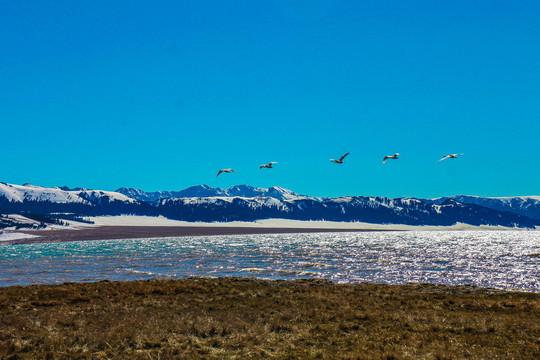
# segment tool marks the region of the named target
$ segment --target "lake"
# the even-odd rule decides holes
[[[540,292],[540,231],[413,231],[406,232],[305,233],[299,234],[206,236],[92,241],[14,245],[0,245],[0,286],[36,284],[54,284],[66,282],[85,282],[105,280],[118,281],[157,278],[183,278],[195,276],[221,277],[226,276],[244,276],[270,279],[324,278],[341,283],[369,282],[399,284],[411,282],[456,285],[466,284],[503,289]]]

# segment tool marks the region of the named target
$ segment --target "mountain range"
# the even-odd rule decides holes
[[[214,188],[207,185],[194,186],[178,191],[164,191],[148,192],[138,189],[121,187],[115,191],[138,200],[148,202],[152,202],[160,199],[169,198],[202,197],[252,197],[263,196],[275,198],[281,200],[292,200],[302,196],[291,191],[280,187],[275,187],[263,188],[246,185],[238,185],[230,187],[226,189]]]
[[[48,188],[29,184],[15,185],[0,182],[0,214],[36,214],[45,219],[75,220],[90,216],[111,215],[133,215],[162,216],[177,220],[209,222],[246,221],[274,218],[301,220],[318,220],[350,222],[354,221],[381,224],[394,224],[448,226],[458,223],[525,228],[540,226],[540,196],[506,197],[490,198],[461,195],[431,199],[352,196],[334,198],[305,196],[280,187],[260,188],[247,185],[239,185],[224,189],[201,185],[178,191],[164,191],[148,192],[131,188],[120,188],[115,191],[108,191],[61,187]]]

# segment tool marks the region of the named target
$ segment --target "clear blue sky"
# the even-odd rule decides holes
[[[19,184],[29,182],[45,186],[67,185],[112,190],[124,185],[148,190],[177,190],[200,183],[220,187],[242,184],[265,187],[278,185],[303,194],[323,196],[362,195],[433,197],[460,194],[499,196],[540,194],[540,1],[253,1],[47,1],[1,0],[0,5],[0,181]],[[435,162],[447,153],[466,153],[462,158]],[[351,153],[342,166],[328,161],[347,152]],[[381,164],[384,155],[400,152],[401,159]],[[261,162],[279,161],[274,169],[257,169]],[[218,168],[234,168],[238,173],[215,176]]]

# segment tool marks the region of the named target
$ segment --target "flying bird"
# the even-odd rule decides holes
[[[227,169],[220,169],[217,174],[216,177],[217,177],[223,172],[229,173],[231,172],[236,173],[233,169],[229,168]]]
[[[399,153],[395,153],[394,155],[389,156],[385,156],[383,159],[383,164],[385,163],[387,159],[399,159],[399,155],[400,155]]]
[[[273,163],[274,164],[277,164],[277,162],[271,162],[267,164],[264,164],[260,165],[259,169],[266,168],[272,168]]]
[[[439,160],[437,162],[450,158],[457,158],[457,157],[465,154],[462,153],[460,154],[451,154],[444,156]]]
[[[335,163],[342,164],[344,159],[349,153],[349,152],[345,154],[338,159],[339,160],[334,159],[330,159],[330,161]]]

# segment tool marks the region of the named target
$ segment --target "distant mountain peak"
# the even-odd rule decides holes
[[[160,199],[173,198],[200,197],[240,197],[251,198],[261,196],[275,198],[281,200],[290,200],[302,196],[291,191],[277,186],[273,186],[268,188],[255,187],[250,185],[243,184],[235,185],[225,189],[221,188],[215,188],[204,184],[202,185],[195,185],[179,191],[164,191],[146,192],[140,189],[126,188],[123,187],[116,190],[117,192],[141,201],[152,202]]]
[[[246,185],[237,185],[224,189],[203,185],[193,186],[180,191],[168,191],[146,192],[139,189],[121,188],[116,192],[78,188],[57,187],[49,188],[31,185],[15,185],[0,182],[0,208],[12,213],[30,213],[59,216],[66,213],[78,216],[134,214],[152,216],[163,216],[173,219],[189,221],[249,221],[271,218],[280,218],[301,220],[354,221],[385,224],[432,225],[448,226],[459,222],[474,225],[482,225],[535,228],[540,225],[540,196],[497,198],[486,198],[462,195],[432,199],[423,199],[407,197],[393,199],[384,197],[348,196],[333,198],[319,198],[300,195],[279,186],[263,188]]]

